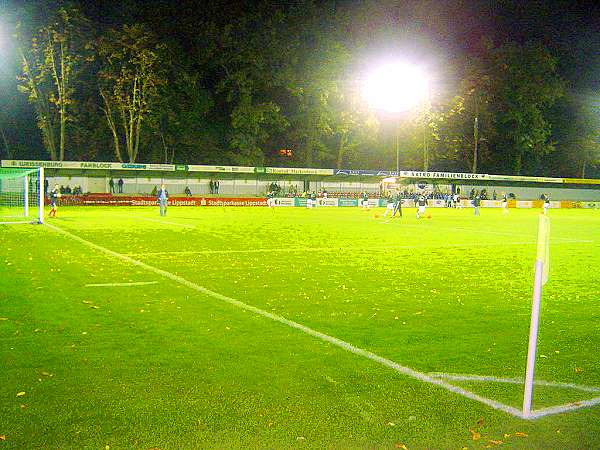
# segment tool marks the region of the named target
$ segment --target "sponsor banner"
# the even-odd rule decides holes
[[[295,206],[294,198],[289,198],[283,197],[285,198],[274,198],[275,205],[278,206],[287,207],[291,207]]]
[[[495,175],[489,175],[487,179],[497,181],[527,182],[548,183],[563,183],[565,179],[561,178],[543,177],[521,176]]]
[[[105,170],[141,170],[164,171],[174,171],[176,166],[168,164],[144,164],[130,163],[108,162],[69,161],[51,161],[29,160],[2,160],[2,167],[18,167],[23,168],[42,167],[49,169],[83,169],[96,170],[100,169]]]
[[[393,171],[375,170],[365,170],[343,169],[334,169],[332,175],[343,175],[366,176],[384,176],[382,177],[396,176],[397,172]]]
[[[569,184],[600,184],[600,179],[583,179],[569,178],[565,178],[564,177],[563,182]]]
[[[503,206],[501,200],[482,200],[481,202],[481,206],[485,208],[500,208]]]
[[[155,197],[147,196],[113,196],[100,194],[98,195],[68,196],[61,197],[60,204],[67,206],[75,205],[92,206],[157,206],[157,201]],[[262,198],[207,198],[185,197],[171,197],[168,201],[168,205],[173,206],[266,206],[266,199]]]
[[[516,208],[534,208],[533,201],[516,201]]]
[[[322,198],[322,197],[317,199],[317,202],[319,206],[328,207],[337,207],[338,205],[338,199],[336,198]]]
[[[338,206],[341,207],[355,207],[359,205],[358,200],[359,199],[339,198],[338,199]]]
[[[294,206],[301,207],[306,207],[307,205],[307,198],[297,197],[296,197],[292,200],[294,200]]]
[[[578,208],[591,208],[595,209],[600,208],[600,201],[586,201],[582,202],[560,202],[563,203],[571,203],[573,204],[569,207]]]
[[[279,174],[288,174],[311,175],[333,175],[334,173],[333,169],[304,168],[284,168],[268,167],[263,168],[256,168],[256,173]],[[264,169],[264,171],[261,170]]]
[[[490,176],[487,174],[459,173],[442,172],[400,171],[400,177],[409,178],[425,178],[442,179],[465,180],[487,180]]]
[[[233,173],[255,173],[255,167],[239,166],[222,166],[200,165],[188,165],[188,172],[210,172]]]
[[[266,206],[266,198],[257,198],[253,197],[251,198],[201,198],[199,202],[200,206]]]

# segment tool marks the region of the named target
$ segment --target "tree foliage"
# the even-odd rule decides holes
[[[364,55],[373,45],[372,36],[352,22],[352,8],[325,2],[302,1],[285,4],[259,2],[249,9],[239,8],[235,14],[224,14],[216,4],[188,20],[182,16],[176,32],[167,31],[158,9],[156,17],[129,21],[114,28],[92,25],[74,8],[61,8],[29,39],[22,38],[20,87],[35,109],[44,144],[52,159],[63,159],[66,151],[76,159],[111,158],[129,161],[307,166],[349,168],[394,168],[398,144],[403,169],[421,169],[539,174],[545,171],[568,173],[574,165],[577,173],[587,175],[598,160],[598,121],[579,103],[565,100],[565,84],[558,74],[557,59],[541,44],[508,42],[496,46],[488,41],[454,63],[455,82],[440,92],[432,91],[431,101],[400,118],[384,117],[364,105],[358,85]],[[423,42],[407,39],[414,30],[407,28],[387,35],[422,46]],[[363,8],[361,18],[367,21],[370,12]],[[373,23],[386,21],[377,15]],[[89,30],[99,29],[97,38]]]

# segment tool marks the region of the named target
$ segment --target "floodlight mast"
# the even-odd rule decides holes
[[[371,72],[364,82],[363,93],[371,107],[397,116],[396,147],[396,172],[399,173],[399,154],[400,114],[414,108],[429,97],[429,84],[427,78],[419,67],[414,65],[400,62],[395,62],[382,65]]]

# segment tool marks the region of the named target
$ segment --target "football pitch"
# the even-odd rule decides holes
[[[0,448],[122,449],[373,448],[389,449],[536,448],[600,448],[600,211],[590,210],[551,210],[550,277],[543,293],[533,406],[537,418],[527,421],[520,416],[530,319],[533,275],[539,210],[484,210],[475,218],[472,209],[430,209],[431,218],[415,219],[415,209],[405,209],[403,219],[382,219],[383,209],[366,211],[355,208],[170,208],[166,217],[159,217],[158,208],[65,207],[45,225],[0,225]]]

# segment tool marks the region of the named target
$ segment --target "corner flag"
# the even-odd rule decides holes
[[[548,216],[540,215],[538,233],[536,262],[540,262],[543,264],[542,285],[546,284],[548,280],[549,266],[549,246],[550,224]]]
[[[548,281],[549,263],[549,239],[550,227],[549,218],[544,215],[540,215],[538,231],[537,252],[535,266],[535,272],[532,307],[529,338],[527,362],[524,387],[523,406],[523,418],[530,418],[533,396],[533,389],[538,333],[540,309],[541,305],[542,287]]]

